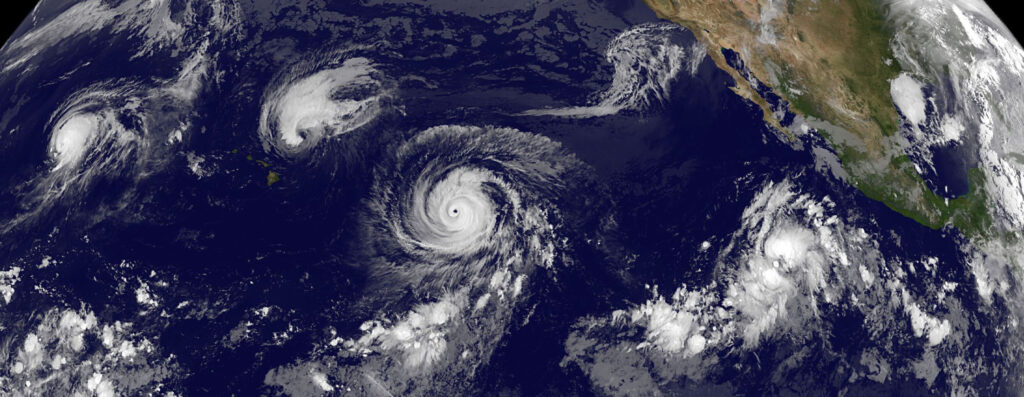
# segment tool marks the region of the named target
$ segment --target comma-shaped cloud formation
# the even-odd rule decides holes
[[[529,110],[521,114],[531,116],[553,116],[586,118],[612,115],[624,110],[643,112],[653,109],[668,99],[671,85],[683,70],[695,74],[707,51],[700,43],[694,43],[687,48],[682,37],[686,30],[676,25],[664,23],[654,23],[634,26],[622,33],[608,44],[605,59],[615,67],[611,87],[598,95],[595,104],[588,106]]]
[[[289,158],[303,156],[325,139],[349,133],[369,124],[384,112],[390,102],[392,90],[384,75],[369,59],[362,57],[347,57],[343,54],[340,59],[316,62],[312,65],[300,64],[287,69],[276,80],[265,95],[260,116],[259,135],[265,149]]]

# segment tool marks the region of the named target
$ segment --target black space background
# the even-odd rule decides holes
[[[2,24],[0,27],[0,39],[5,45],[10,35],[16,30],[19,25],[32,10],[38,1],[32,0],[5,0],[0,7],[0,20]]]
[[[15,31],[21,22],[32,10],[38,1],[30,0],[0,0],[3,4],[0,8],[0,19],[3,23],[0,27],[0,38],[5,43],[10,35]],[[1024,2],[1017,0],[989,0],[988,3],[1002,20],[1013,32],[1019,42],[1024,32]],[[515,0],[500,0],[504,1],[517,1]],[[706,0],[710,1],[723,1],[721,0]]]
[[[32,10],[38,1],[32,0],[0,0],[0,18],[2,25],[0,29],[0,39],[5,43],[10,35],[16,30],[21,22]],[[987,2],[1011,30],[1019,42],[1024,34],[1024,1],[1016,0],[988,0]],[[499,1],[518,1],[516,0],[495,0]],[[722,0],[706,0],[710,1],[724,1]]]

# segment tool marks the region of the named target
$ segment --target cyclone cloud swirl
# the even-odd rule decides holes
[[[0,231],[7,231],[39,216],[63,201],[75,205],[84,205],[79,201],[72,202],[71,197],[78,197],[101,180],[123,179],[134,180],[144,161],[146,149],[150,146],[146,139],[144,114],[140,108],[142,99],[132,94],[133,89],[131,83],[118,82],[98,84],[80,91],[70,97],[54,112],[46,126],[48,137],[45,150],[45,164],[38,168],[34,176],[15,189],[20,198],[20,213],[5,224],[0,224]]]
[[[22,226],[60,204],[82,208],[94,204],[82,197],[88,193],[101,192],[96,197],[105,204],[86,216],[101,220],[106,213],[125,207],[138,182],[163,170],[174,157],[174,150],[191,136],[195,101],[204,88],[211,62],[204,45],[184,60],[178,74],[172,78],[155,80],[154,87],[138,80],[114,79],[98,82],[71,93],[53,113],[43,127],[46,134],[44,158],[30,173],[31,177],[13,189],[20,201],[17,215],[5,224],[0,224],[0,233]],[[95,189],[101,183],[124,188]]]
[[[699,42],[687,47],[683,46],[685,30],[673,24],[653,23],[635,26],[621,33],[608,44],[605,55],[606,60],[615,67],[610,87],[597,95],[593,105],[548,109],[534,109],[521,113],[527,116],[550,116],[584,118],[614,115],[624,110],[639,112],[645,112],[656,109],[669,98],[671,85],[683,70],[694,76],[705,57],[706,50]]]
[[[351,56],[344,52],[308,63],[300,63],[283,71],[270,86],[264,96],[259,125],[259,137],[266,151],[276,153],[287,158],[298,158],[306,155],[324,139],[350,133],[367,125],[379,117],[389,105],[392,94],[392,87],[386,77],[371,60],[363,57]]]
[[[490,265],[506,266],[518,272],[528,272],[532,267],[551,267],[550,253],[544,243],[550,238],[547,199],[558,194],[562,187],[561,176],[579,166],[576,159],[562,150],[559,144],[546,138],[506,128],[443,126],[426,130],[398,149],[395,164],[379,175],[370,206],[376,223],[375,231],[417,265],[398,264],[396,268],[386,269],[387,273],[400,272],[410,280],[442,287],[479,282],[491,272]]]
[[[401,145],[378,168],[365,213],[364,241],[374,246],[365,265],[371,278],[370,301],[395,301],[396,314],[380,313],[360,326],[359,335],[340,344],[354,357],[359,357],[358,365],[343,368],[336,376],[352,386],[374,394],[383,390],[393,394],[429,394],[442,391],[433,387],[459,387],[427,380],[446,378],[469,383],[476,368],[487,361],[499,341],[529,309],[531,279],[542,269],[556,267],[564,244],[558,235],[561,215],[556,208],[584,166],[553,140],[514,129],[447,125],[427,129]]]
[[[139,116],[134,110],[138,101],[116,90],[95,89],[82,92],[69,99],[54,115],[48,149],[51,164],[50,173],[51,182],[49,190],[57,196],[77,182],[86,183],[99,174],[115,172],[119,168],[125,166],[135,146],[140,143],[141,133],[123,124],[122,120],[127,119],[139,120]]]

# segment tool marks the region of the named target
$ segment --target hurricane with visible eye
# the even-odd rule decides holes
[[[304,156],[323,139],[346,134],[365,126],[381,115],[389,103],[392,88],[384,75],[369,59],[362,57],[346,57],[345,53],[308,63],[299,63],[281,72],[264,95],[259,124],[259,136],[266,151],[275,152],[289,159]]]
[[[422,132],[398,149],[394,162],[382,165],[370,201],[372,230],[416,262],[431,262],[430,266],[415,266],[408,269],[409,276],[422,277],[448,285],[454,285],[472,278],[490,264],[511,264],[519,272],[535,266],[550,267],[550,259],[523,242],[533,238],[549,239],[547,203],[563,189],[563,174],[580,166],[575,157],[563,151],[560,145],[546,138],[508,128],[453,126],[439,126]]]
[[[459,169],[452,172],[434,186],[429,188],[430,192],[418,191],[413,193],[416,199],[424,198],[422,203],[414,204],[411,210],[416,213],[406,220],[409,234],[409,240],[420,247],[437,252],[458,252],[474,246],[486,238],[496,225],[497,218],[495,204],[486,190],[486,183],[498,183],[498,179],[489,171],[481,169]],[[428,189],[421,185],[416,189]]]
[[[374,352],[360,364],[361,374],[381,372],[380,378],[399,379],[441,372],[468,375],[492,354],[494,346],[529,305],[529,288],[539,269],[556,269],[566,238],[560,235],[560,221],[565,215],[559,211],[559,204],[587,174],[585,165],[549,138],[509,128],[444,125],[424,130],[395,149],[393,157],[378,165],[365,216],[364,243],[373,247],[364,262],[374,284],[371,301],[390,300],[409,306],[406,314],[396,318],[382,313],[361,327],[363,334],[354,345],[355,352]],[[423,390],[405,390],[412,394],[431,394]],[[386,364],[395,359],[401,366]]]

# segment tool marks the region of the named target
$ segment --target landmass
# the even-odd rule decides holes
[[[659,16],[688,28],[708,47],[708,54],[718,67],[733,76],[737,83],[733,91],[760,106],[768,123],[783,130],[780,117],[763,94],[762,83],[790,104],[790,111],[807,119],[835,150],[853,185],[867,196],[920,223],[935,229],[951,224],[969,237],[985,236],[991,222],[981,181],[985,178],[980,168],[969,171],[970,193],[950,200],[933,193],[905,152],[899,133],[901,120],[890,93],[891,83],[902,71],[890,48],[892,32],[886,21],[884,5],[878,0],[726,0],[718,1],[690,0],[644,0]],[[722,49],[734,50],[742,58],[745,70],[739,70],[729,64]]]
[[[273,170],[269,170],[266,176],[266,182],[268,187],[270,187],[277,183],[281,181],[281,175]],[[247,155],[246,158],[249,161],[253,161],[261,167],[265,169],[268,169],[272,166],[267,161],[255,159],[252,155]],[[237,148],[231,152],[234,153],[238,153]]]
[[[267,186],[271,186],[280,181],[280,175],[274,171],[268,171],[267,178]]]

